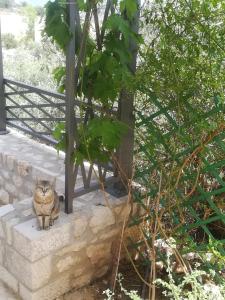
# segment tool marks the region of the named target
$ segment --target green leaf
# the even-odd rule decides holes
[[[137,11],[137,4],[136,0],[124,0],[120,2],[120,9],[121,13],[124,13],[125,12],[129,20],[131,20],[134,16]]]
[[[65,123],[63,122],[61,122],[57,124],[53,131],[53,136],[57,142],[56,147],[57,151],[65,151],[66,149],[66,138]]]
[[[72,36],[69,27],[67,20],[67,13],[66,8],[65,1],[63,1],[55,0],[54,2],[48,1],[45,7],[46,13],[45,22],[45,26],[44,31],[48,37],[50,37],[54,42],[58,44],[61,49],[65,51],[68,44]]]
[[[64,67],[58,67],[53,70],[53,76],[56,81],[58,87],[58,91],[61,93],[63,93],[65,90],[65,84],[66,68]]]

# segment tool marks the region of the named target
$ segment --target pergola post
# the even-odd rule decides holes
[[[68,5],[70,27],[70,31],[73,35],[69,43],[67,48],[66,59],[66,81],[65,85],[66,89],[66,140],[65,177],[65,213],[73,213],[73,206],[74,184],[75,179],[74,176],[74,164],[72,158],[74,152],[75,142],[74,132],[75,124],[74,98],[75,96],[75,50],[75,19],[76,13],[75,0],[68,1]]]
[[[124,89],[121,92],[119,101],[118,110],[118,119],[127,125],[128,129],[127,133],[124,137],[118,150],[117,155],[117,172],[120,178],[120,182],[116,184],[116,188],[122,189],[126,188],[133,176],[133,166],[134,144],[134,128],[135,124],[134,107],[134,94]],[[132,56],[132,59],[129,65],[130,71],[134,74],[136,71],[137,56],[138,50],[138,46],[132,39],[130,42],[130,52]],[[139,29],[140,5],[140,0],[136,0],[137,5],[138,9],[137,12],[130,25],[133,31],[137,33]]]
[[[6,103],[4,93],[4,85],[3,68],[3,59],[2,50],[1,33],[1,19],[0,21],[0,135],[2,135],[8,133],[8,132],[6,129]]]

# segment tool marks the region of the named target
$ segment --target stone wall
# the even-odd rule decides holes
[[[0,142],[0,204],[4,205],[0,207],[0,279],[10,287],[24,300],[52,300],[75,288],[79,288],[104,275],[110,267],[112,260],[112,245],[118,241],[123,222],[130,210],[126,197],[118,198],[101,191],[96,191],[76,198],[73,203],[74,213],[68,215],[64,213],[64,203],[62,203],[60,217],[49,231],[37,230],[37,221],[32,208],[32,196],[35,182],[37,178],[51,180],[56,179],[56,190],[62,194],[64,190],[64,156],[58,156],[54,150],[13,133],[1,137]],[[77,187],[82,186],[82,178],[78,173]]]
[[[126,198],[119,199],[99,191],[90,193],[77,199],[74,203],[74,214],[67,215],[62,211],[59,219],[51,229],[47,231],[38,231],[36,219],[32,212],[31,203],[33,199],[27,199],[14,204],[5,205],[0,208],[0,278],[8,285],[24,300],[52,300],[74,288],[79,288],[104,275],[109,269],[112,259],[112,243],[116,240],[118,240],[123,221],[129,212],[129,207],[126,203]]]
[[[35,183],[36,179],[38,178],[54,180],[58,175],[40,167],[35,166],[35,167],[26,161],[19,160],[14,156],[3,153],[0,153],[0,205],[18,202],[32,196]],[[64,185],[63,180],[57,179],[57,190],[62,193]]]

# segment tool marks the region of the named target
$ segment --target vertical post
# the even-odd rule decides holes
[[[1,19],[0,22],[0,135],[6,134],[7,133],[6,126],[6,103],[4,93],[4,85],[3,68],[3,58],[2,51],[1,34]]]
[[[72,34],[72,37],[69,44],[68,44],[66,56],[66,109],[66,141],[67,145],[65,163],[65,213],[73,213],[73,206],[74,182],[75,178],[74,177],[74,164],[72,158],[74,151],[74,147],[75,139],[74,135],[75,115],[74,107],[75,71],[75,18],[76,14],[75,7],[75,0],[70,0],[67,5],[68,5],[69,16],[70,30]]]
[[[118,171],[120,179],[120,182],[116,184],[116,188],[123,189],[127,187],[128,182],[132,179],[133,173],[133,163],[134,141],[134,127],[135,123],[134,112],[134,94],[131,93],[124,89],[121,91],[118,108],[118,116],[119,120],[126,124],[128,127],[128,132],[124,137],[119,148],[117,153],[118,165]],[[137,44],[132,40],[130,42],[130,52],[132,56],[132,59],[129,65],[129,68],[132,73],[135,74],[138,48]],[[131,23],[131,27],[134,32],[138,33],[139,27],[140,4],[140,0],[136,0],[137,5],[138,9],[136,14]]]

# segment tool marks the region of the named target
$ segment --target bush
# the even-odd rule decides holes
[[[7,49],[12,49],[17,48],[18,44],[18,43],[14,35],[10,33],[5,33],[7,34],[3,34],[2,37],[2,46]]]

